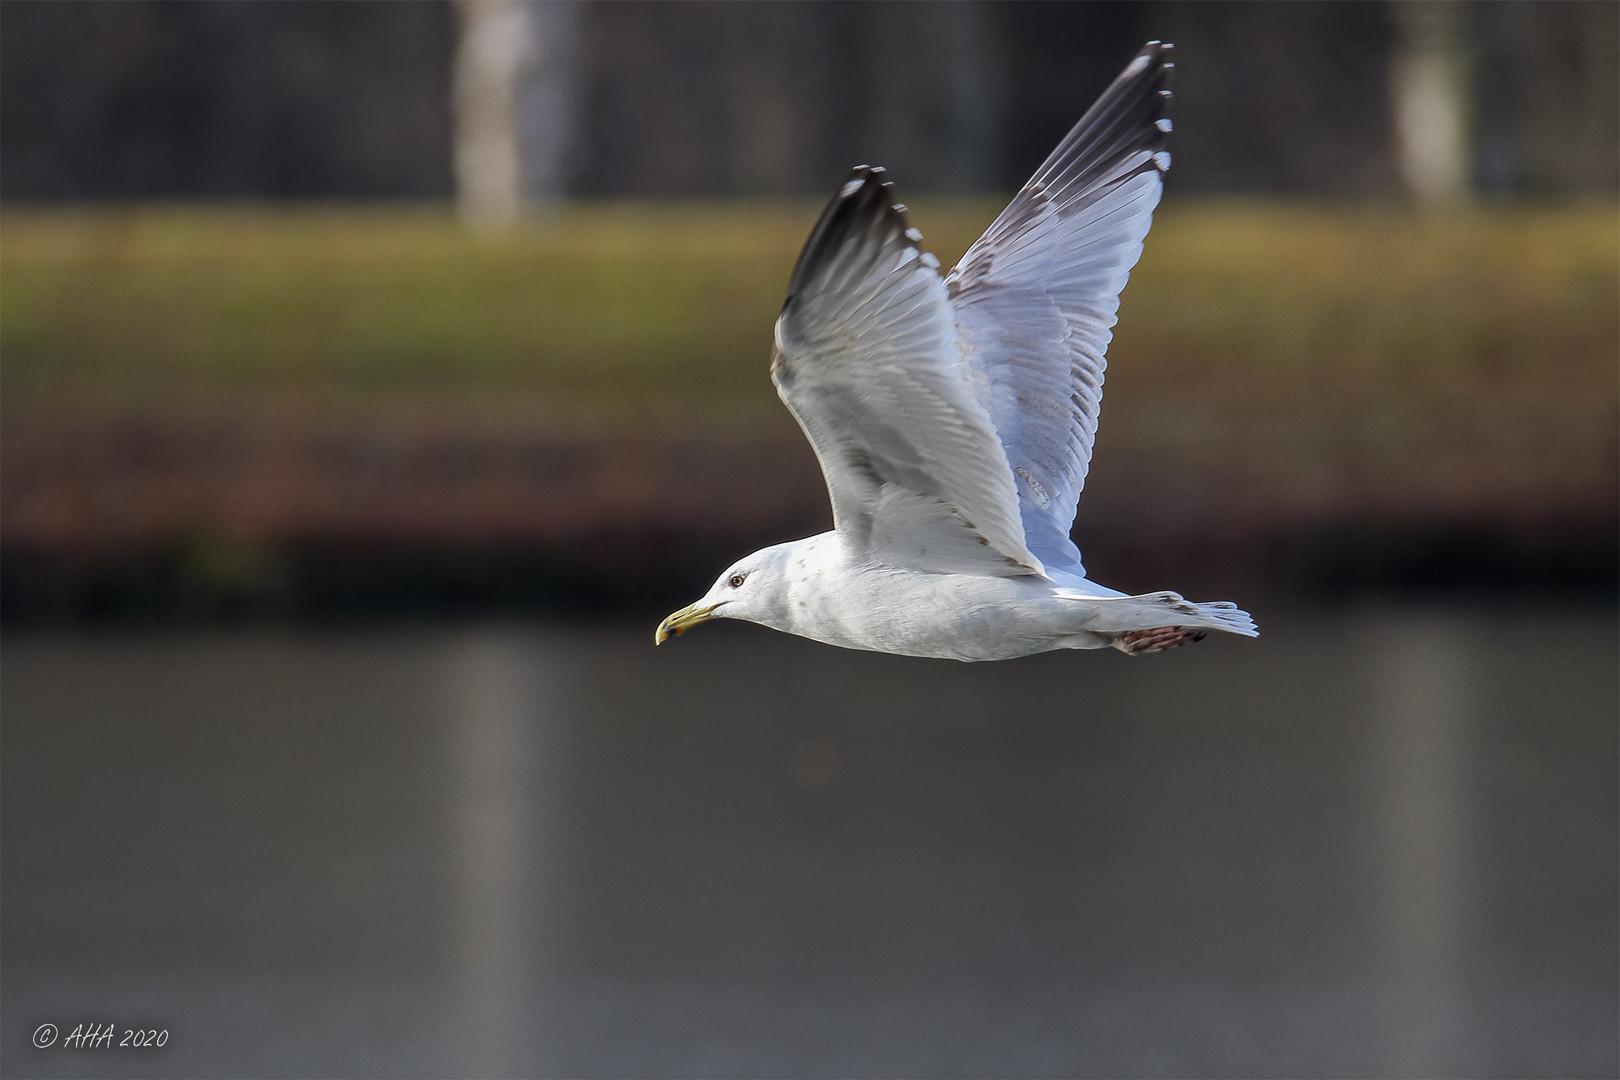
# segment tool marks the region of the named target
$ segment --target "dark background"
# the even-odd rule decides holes
[[[1192,58],[1177,71],[1176,191],[1390,197],[1400,192],[1390,144],[1388,60],[1397,38],[1392,6],[1376,3],[968,3],[924,9],[893,3],[623,3],[588,5],[579,13],[579,125],[566,190],[584,196],[674,197],[820,193],[854,161],[881,158],[927,191],[1011,191],[1144,39],[1173,40]],[[448,3],[190,3],[167,0],[6,0],[0,71],[0,196],[9,199],[292,199],[449,198],[453,189],[449,92],[455,23]],[[1466,47],[1477,72],[1470,95],[1479,123],[1474,179],[1482,192],[1552,194],[1614,191],[1616,8],[1610,3],[1508,2],[1465,5]]]

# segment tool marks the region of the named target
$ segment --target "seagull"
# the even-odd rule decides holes
[[[1200,640],[1209,629],[1256,637],[1252,617],[1229,602],[1194,603],[1171,591],[1129,595],[1090,581],[1069,534],[1092,453],[1109,344],[1122,290],[1141,253],[1167,169],[1172,46],[1154,41],[1136,55],[951,272],[943,277],[880,167],[857,166],[823,212],[799,256],[774,333],[770,377],[816,453],[829,492],[835,527],[829,532],[761,549],[729,566],[700,600],[670,615],[656,628],[656,644],[712,619],[740,619],[835,646],[894,654],[973,661],[1006,659],[1058,649],[1112,648],[1137,656]]]

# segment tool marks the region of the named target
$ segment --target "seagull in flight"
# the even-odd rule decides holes
[[[1136,656],[1199,640],[1209,629],[1256,637],[1252,617],[1229,602],[1194,603],[1169,590],[1131,596],[1090,581],[1069,534],[1092,453],[1109,345],[1121,291],[1142,250],[1169,163],[1171,45],[1151,41],[1134,58],[949,274],[942,277],[880,167],[857,166],[821,215],[799,256],[775,331],[770,376],[818,457],[831,500],[834,530],[756,551],[728,567],[700,600],[668,616],[656,629],[657,643],[713,618],[740,619],[845,648],[968,661],[1005,659],[1057,649],[1115,648]]]

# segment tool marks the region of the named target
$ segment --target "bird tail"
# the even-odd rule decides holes
[[[1174,592],[1160,592],[1130,596],[1102,597],[1061,589],[1054,594],[1063,599],[1093,605],[1094,618],[1083,627],[1092,633],[1115,634],[1173,626],[1215,630],[1257,638],[1258,632],[1251,615],[1230,602],[1193,603]]]

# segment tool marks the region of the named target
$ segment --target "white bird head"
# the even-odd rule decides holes
[[[784,626],[787,607],[788,571],[796,541],[762,549],[737,561],[725,570],[701,599],[673,613],[660,623],[655,634],[655,643],[662,644],[669,636],[677,636],[694,626],[718,618],[738,619],[780,629]]]

